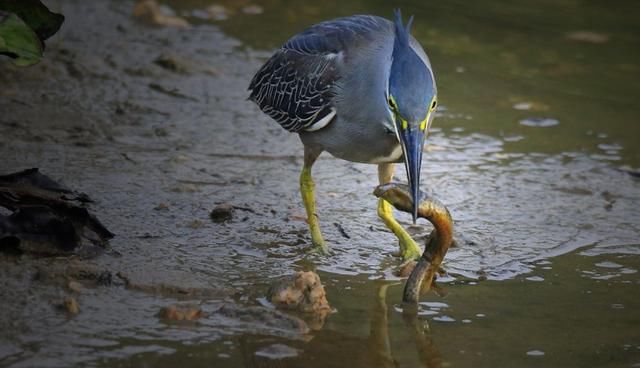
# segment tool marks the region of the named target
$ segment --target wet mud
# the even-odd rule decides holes
[[[403,320],[401,278],[393,275],[399,265],[396,241],[376,216],[376,199],[371,193],[377,182],[376,167],[346,162],[323,155],[314,167],[320,223],[332,255],[313,254],[297,186],[303,156],[300,141],[269,120],[246,100],[249,79],[269,54],[272,44],[257,45],[237,34],[237,23],[213,24],[175,11],[192,23],[189,28],[153,26],[134,19],[132,1],[95,2],[64,0],[55,8],[68,19],[58,35],[49,41],[44,62],[26,70],[0,60],[0,174],[38,167],[60,183],[91,196],[91,210],[115,236],[109,243],[113,251],[99,256],[40,257],[0,254],[0,365],[15,367],[46,366],[174,366],[188,359],[192,366],[255,366],[261,364],[383,366],[443,366],[574,365],[627,366],[640,363],[640,337],[637,333],[640,241],[640,181],[632,174],[640,164],[635,148],[625,140],[614,141],[617,125],[607,135],[589,125],[580,130],[580,140],[552,148],[548,146],[567,137],[566,115],[559,114],[557,126],[541,127],[518,124],[529,115],[551,114],[543,102],[527,105],[530,110],[485,116],[474,106],[462,106],[459,99],[473,99],[464,92],[443,102],[426,147],[423,183],[448,207],[455,222],[457,246],[450,248],[443,264],[449,274],[438,279],[447,293],[446,300],[431,292],[424,297],[413,320]],[[264,299],[271,284],[300,270],[319,274],[334,312],[319,324],[295,313],[276,309]],[[469,43],[454,34],[450,39],[434,36],[433,62],[458,53],[451,40]],[[426,221],[412,227],[409,215],[397,215],[421,245],[433,229]],[[185,305],[198,311],[179,321],[161,316],[161,311]],[[461,69],[443,68],[443,86],[454,89]],[[503,98],[494,111],[525,101]],[[246,23],[263,15],[238,12]],[[495,94],[475,94],[479,105]],[[269,3],[264,5],[264,18],[271,19]],[[575,94],[563,101],[573,107]]]

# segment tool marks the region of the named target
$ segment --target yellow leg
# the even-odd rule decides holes
[[[313,245],[315,249],[323,253],[328,253],[328,248],[322,236],[319,225],[318,217],[316,211],[316,205],[314,193],[315,185],[311,173],[311,167],[318,155],[312,154],[305,149],[305,161],[303,169],[300,176],[300,189],[307,216],[307,222],[309,226]]]
[[[406,231],[395,219],[393,215],[393,209],[392,205],[383,199],[379,199],[377,208],[378,214],[388,228],[395,234],[399,241],[400,250],[400,254],[404,261],[412,260],[420,258],[422,252],[416,243]],[[390,182],[393,177],[394,168],[393,164],[380,164],[378,168],[379,170],[379,178],[380,184],[384,184]]]

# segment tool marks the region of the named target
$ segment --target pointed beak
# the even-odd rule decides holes
[[[412,210],[413,222],[415,225],[417,217],[419,204],[420,182],[420,174],[422,157],[423,145],[425,137],[425,131],[420,129],[416,124],[408,128],[401,131],[400,134],[408,180],[410,193],[412,198]]]

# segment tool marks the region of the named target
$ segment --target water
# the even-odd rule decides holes
[[[2,258],[0,366],[17,366],[332,366],[627,366],[640,363],[639,303],[640,231],[640,181],[630,173],[640,168],[637,116],[640,28],[635,2],[618,2],[614,8],[595,2],[486,2],[403,2],[405,13],[416,14],[415,34],[428,51],[438,80],[440,105],[424,156],[423,183],[450,208],[462,245],[449,251],[444,264],[450,275],[441,281],[449,296],[425,295],[415,318],[404,318],[400,302],[402,281],[392,275],[400,260],[390,255],[398,247],[375,214],[376,167],[322,157],[314,167],[321,226],[332,251],[331,258],[307,253],[308,236],[297,189],[301,158],[300,142],[264,116],[246,100],[248,80],[273,49],[297,31],[320,20],[356,13],[392,14],[387,1],[333,1],[300,5],[282,1],[264,1],[247,14],[237,2],[223,2],[228,12],[227,20],[210,21],[199,18],[208,1],[177,1],[165,3],[198,26],[188,30],[146,27],[129,18],[132,2],[99,3],[64,0],[55,5],[68,17],[64,30],[48,45],[46,62],[24,71],[0,63],[0,134],[1,172],[34,166],[95,198],[96,214],[117,236],[111,244],[121,257],[107,255],[87,262],[96,267],[124,274],[146,291],[129,290],[120,285],[92,288],[77,296],[82,313],[71,318],[51,306],[69,292],[58,276],[47,283],[32,277],[40,269],[67,269],[69,260],[59,259]],[[256,308],[273,279],[303,269],[317,270],[327,288],[328,300],[338,310],[306,335],[288,327],[286,323]],[[156,317],[161,307],[182,301],[197,302],[210,316],[191,324],[169,324]],[[214,204],[225,202],[241,207],[230,223],[214,224],[207,217]],[[169,54],[185,66],[187,73],[168,72],[153,61]],[[431,227],[421,222],[409,230],[421,243]],[[203,293],[190,296],[175,292],[175,288],[195,288]],[[400,222],[409,227],[410,216],[399,215]],[[161,93],[153,84],[178,93]],[[220,313],[222,307],[239,312]]]

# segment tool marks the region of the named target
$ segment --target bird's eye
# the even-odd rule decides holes
[[[430,110],[432,111],[435,110],[435,109],[437,105],[437,101],[434,99],[431,104]]]
[[[397,107],[393,98],[394,97],[389,96],[388,101],[388,103],[391,109],[396,110],[397,110]]]

